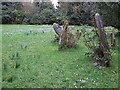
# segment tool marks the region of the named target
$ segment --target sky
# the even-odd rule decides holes
[[[54,8],[57,9],[56,5],[57,7],[58,5],[58,0],[51,0],[54,5]]]
[[[58,4],[58,0],[49,0],[52,1],[52,5],[53,4],[55,9],[57,9]],[[33,0],[23,0],[25,1],[33,3],[35,1]]]
[[[58,0],[51,0],[53,5],[54,5],[54,8],[57,9],[56,5],[57,7],[58,5]],[[27,0],[30,1],[31,3],[35,1],[33,0]]]

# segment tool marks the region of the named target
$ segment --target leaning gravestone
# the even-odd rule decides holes
[[[93,30],[90,32],[89,32],[84,28],[82,31],[85,44],[88,48],[90,51],[90,55],[94,65],[97,66],[101,66],[106,67],[110,66],[111,56],[110,48],[108,42],[106,34],[103,26],[102,21],[100,18],[100,16],[97,12],[95,15],[95,19],[97,27],[97,29]]]
[[[99,48],[98,46],[99,50],[96,52],[98,53],[94,52],[94,53],[97,58],[96,58],[100,65],[102,66],[106,66],[106,67],[110,66],[111,56],[109,45],[107,39],[106,32],[105,34],[104,28],[102,22],[101,18],[100,20],[100,16],[97,12],[95,15],[95,19],[98,30],[97,29],[98,37],[98,42]]]
[[[59,24],[55,23],[53,23],[53,28],[57,35],[60,37],[60,35],[61,35],[63,30],[61,26]]]
[[[77,40],[78,41],[81,34],[81,33],[78,32],[80,31],[77,31],[76,36],[75,38],[75,34],[74,36],[69,30],[68,25],[68,21],[66,20],[65,19],[63,27],[64,28],[60,27],[61,26],[56,23],[53,24],[53,28],[55,32],[58,36],[59,41],[59,45],[58,49],[61,50],[69,48],[73,48],[76,47],[77,42],[76,44]]]
[[[57,42],[58,43],[61,35],[63,31],[63,29],[59,24],[55,23],[53,23],[53,28],[56,34],[54,38],[54,42]]]

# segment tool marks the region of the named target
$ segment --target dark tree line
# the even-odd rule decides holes
[[[59,9],[55,9],[52,4],[52,2],[35,2],[31,3],[27,2],[2,2],[2,22],[0,23],[7,24],[43,24],[52,24],[55,22],[60,23],[58,24],[63,24],[64,19],[67,18],[69,22],[69,24],[74,25],[84,25],[82,24],[94,25],[95,22],[94,17],[95,13],[100,13],[105,26],[112,26],[116,27],[120,29],[119,22],[120,21],[119,16],[120,11],[119,10],[119,3],[117,2],[104,2],[100,3],[92,2],[59,2],[59,6],[57,8]]]

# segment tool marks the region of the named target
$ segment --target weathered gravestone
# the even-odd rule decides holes
[[[68,26],[68,21],[66,19],[64,22],[63,31],[60,37],[59,42],[59,50],[65,49],[68,48],[72,48],[76,46],[75,38],[73,34],[69,31]]]
[[[85,44],[91,51],[90,55],[92,59],[94,65],[97,66],[101,66],[106,67],[110,66],[111,56],[110,48],[108,42],[106,34],[104,30],[104,28],[102,22],[100,18],[100,16],[97,12],[95,15],[95,19],[97,27],[97,30],[92,30],[91,33],[90,33],[84,29],[83,31],[82,29],[82,31],[84,35],[83,35],[85,43]],[[94,34],[93,36],[91,35]]]
[[[72,48],[76,47],[77,42],[79,39],[81,34],[78,30],[76,34],[77,35],[73,35],[69,30],[68,26],[68,22],[66,19],[64,22],[63,28],[61,27],[56,23],[53,24],[53,28],[57,35],[58,35],[59,43],[59,50],[67,49],[68,48]]]
[[[113,48],[116,46],[115,36],[114,32],[111,32],[110,34],[111,42],[110,47]]]
[[[97,12],[95,15],[95,19],[98,30],[97,29],[98,39],[98,45],[97,49],[95,47],[94,50],[94,56],[93,54],[95,61],[98,61],[99,65],[108,67],[109,65],[110,67],[111,55],[109,45],[107,39],[106,32],[105,34],[104,28],[102,22],[101,18],[100,20],[100,16]],[[98,49],[98,51],[96,50]]]
[[[55,32],[57,35],[55,35],[55,39],[54,40],[55,42],[59,42],[59,39],[63,31],[63,29],[59,24],[55,23],[53,23],[53,28]]]
[[[59,24],[55,23],[53,23],[53,28],[57,35],[60,37],[60,35],[61,35],[63,30],[61,26]]]

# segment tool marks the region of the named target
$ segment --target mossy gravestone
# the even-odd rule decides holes
[[[81,34],[82,33],[79,33],[78,29],[76,35],[73,35],[69,30],[68,25],[68,21],[66,20],[65,19],[63,27],[64,28],[60,27],[61,26],[56,23],[53,24],[53,28],[58,37],[59,47],[58,48],[59,50],[63,50],[68,48],[72,48],[76,47],[77,41],[78,41]]]
[[[61,36],[63,29],[59,24],[55,23],[53,24],[53,28],[56,34],[54,38],[54,42],[57,42],[58,44],[59,40],[60,36]]]
[[[60,36],[62,33],[63,29],[59,24],[55,23],[53,23],[53,28],[56,34],[60,37]]]
[[[93,63],[95,66],[101,66],[106,67],[110,66],[111,56],[111,54],[107,38],[105,31],[103,26],[102,21],[100,18],[100,16],[97,12],[95,15],[95,19],[97,27],[97,30],[93,31],[95,30],[92,31],[96,32],[94,34],[95,38],[89,39],[90,34],[84,34],[85,44],[91,51],[91,55]],[[94,41],[96,42],[93,42]]]
[[[98,49],[99,49],[96,53],[96,48],[94,51],[94,57],[96,61],[98,61],[101,66],[105,66],[106,67],[110,66],[111,56],[110,50],[107,38],[105,31],[103,26],[102,21],[100,18],[100,16],[97,12],[95,15],[96,24],[98,29],[97,31],[98,35],[98,46],[99,44]]]

